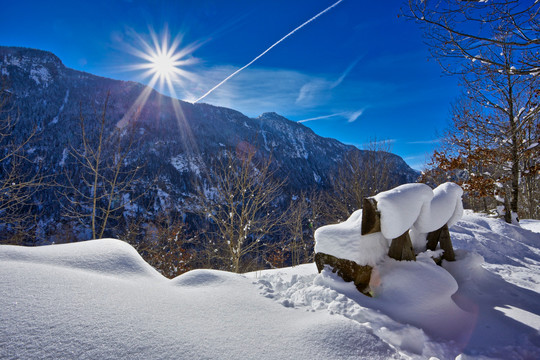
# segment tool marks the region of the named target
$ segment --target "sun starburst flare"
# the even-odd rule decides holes
[[[143,78],[150,78],[147,86],[152,87],[158,86],[159,91],[167,90],[171,96],[176,97],[175,85],[183,86],[185,79],[193,81],[195,75],[184,68],[197,62],[191,55],[201,44],[192,44],[181,48],[182,36],[178,35],[171,41],[169,33],[167,29],[165,29],[161,38],[150,28],[150,43],[138,34],[136,36],[141,48],[129,47],[128,51],[135,56],[145,61],[131,66],[128,68],[135,71],[144,70],[142,74]]]
[[[181,47],[182,41],[182,35],[177,36],[172,40],[166,27],[160,38],[153,29],[150,29],[150,42],[138,34],[134,34],[138,43],[138,47],[127,45],[127,51],[145,62],[125,67],[130,71],[143,71],[141,76],[148,80],[147,85],[132,105],[129,111],[125,113],[123,118],[117,125],[121,127],[125,126],[131,119],[135,118],[147,102],[150,95],[154,89],[164,92],[165,89],[170,96],[176,119],[184,137],[184,143],[188,148],[184,149],[189,152],[196,151],[196,146],[193,139],[189,125],[186,123],[175,87],[184,87],[184,80],[194,82],[196,78],[194,74],[184,68],[197,62],[192,53],[203,43],[195,43]]]

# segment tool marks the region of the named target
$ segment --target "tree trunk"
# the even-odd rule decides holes
[[[517,214],[519,198],[519,154],[517,130],[514,108],[515,105],[513,96],[514,96],[512,80],[511,81],[510,70],[507,74],[509,111],[508,117],[510,130],[511,148],[511,161],[512,165],[511,170],[511,197],[510,208],[506,210],[505,221],[512,224],[512,211]]]
[[[511,211],[517,214],[518,213],[519,199],[519,162],[518,145],[514,143],[512,145],[512,168],[511,172],[512,176],[512,200],[510,205]],[[512,138],[513,142],[518,142],[517,136],[514,135]],[[513,123],[513,127],[515,127],[515,123]]]
[[[505,212],[504,217],[505,222],[510,223],[512,223],[512,214],[510,202],[507,194],[505,194],[504,201]]]

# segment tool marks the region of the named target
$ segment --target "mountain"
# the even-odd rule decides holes
[[[96,128],[109,91],[105,128],[107,133],[130,124],[134,126],[137,146],[128,160],[132,163],[144,165],[148,180],[160,173],[153,196],[166,197],[182,213],[190,207],[190,201],[196,193],[194,184],[201,179],[203,173],[211,170],[218,156],[227,150],[237,154],[247,151],[256,151],[258,157],[272,157],[275,176],[288,179],[285,194],[294,195],[301,191],[314,188],[329,189],[333,186],[331,174],[347,161],[347,154],[358,153],[360,159],[370,153],[332,139],[321,137],[308,128],[274,113],[265,113],[257,118],[250,118],[235,110],[204,104],[193,104],[172,99],[136,82],[108,79],[65,67],[59,58],[50,52],[24,48],[0,47],[0,72],[10,95],[10,109],[16,109],[20,127],[16,132],[21,138],[32,129],[37,129],[36,141],[27,147],[27,157],[40,164],[41,169],[51,174],[74,173],[77,169],[67,169],[66,157],[71,148],[80,146],[80,117],[84,118],[89,131]],[[390,159],[392,177],[397,184],[416,181],[418,174],[396,155],[387,154]],[[44,202],[50,219],[58,219],[60,209],[51,192]],[[144,106],[137,99],[147,96]]]

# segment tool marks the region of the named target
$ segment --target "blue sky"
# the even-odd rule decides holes
[[[202,100],[211,104],[233,108],[253,117],[272,111],[312,128],[319,135],[362,147],[373,138],[392,142],[392,151],[401,156],[413,167],[420,169],[446,125],[451,102],[458,96],[457,79],[444,75],[435,60],[429,58],[429,51],[416,24],[399,16],[402,1],[380,1],[345,0],[287,38],[250,66],[239,73]],[[186,76],[175,82],[174,91],[180,99],[194,101],[229,75],[245,65],[291,31],[338,0],[200,0],[152,1],[132,0],[51,1],[3,1],[0,17],[0,45],[32,47],[53,52],[69,67],[107,77],[148,83],[149,77],[143,76],[144,71],[132,69],[133,65],[145,62],[133,54],[133,49],[143,49],[142,41],[150,43],[152,30],[161,38],[166,33],[182,39],[177,50],[190,49],[183,59],[190,59],[182,68]]]

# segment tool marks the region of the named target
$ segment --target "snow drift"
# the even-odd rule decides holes
[[[373,299],[362,295],[349,283],[341,282],[330,273],[318,274],[314,263],[292,268],[263,271],[242,275],[210,270],[191,271],[172,280],[165,279],[148,266],[130,246],[115,240],[103,240],[38,248],[0,247],[0,358],[49,359],[126,359],[221,359],[225,358],[298,359],[430,359],[538,359],[540,352],[540,234],[492,219],[467,214],[450,229],[456,249],[456,261],[437,268],[429,259],[419,256],[417,262],[402,262],[386,259],[377,265],[380,284]],[[405,309],[404,316],[397,313],[398,308]]]

